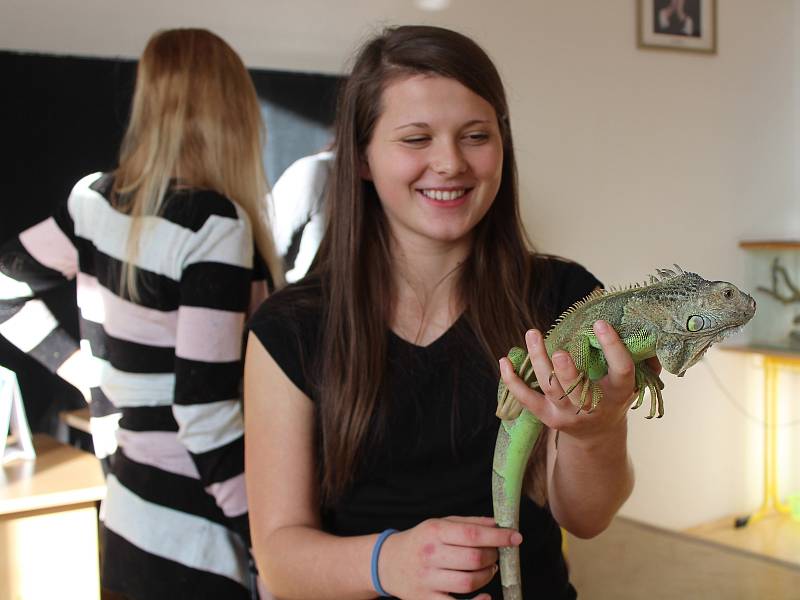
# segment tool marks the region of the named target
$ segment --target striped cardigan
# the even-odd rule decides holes
[[[246,314],[266,297],[265,269],[260,261],[254,266],[254,243],[248,218],[239,206],[214,191],[170,188],[161,215],[144,218],[136,265],[139,275],[139,300],[121,293],[120,279],[132,219],[111,205],[112,175],[94,174],[79,181],[56,214],[7,242],[0,253],[0,334],[55,371],[78,347],[37,297],[43,291],[77,276],[77,299],[80,312],[81,347],[91,355],[85,371],[92,384],[92,420],[111,414],[119,425],[102,511],[105,528],[103,586],[135,598],[192,597],[250,597],[249,540],[243,465],[243,425],[241,395],[243,336]]]

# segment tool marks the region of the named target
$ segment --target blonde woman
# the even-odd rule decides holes
[[[267,282],[280,276],[262,203],[267,187],[262,164],[263,129],[257,98],[249,75],[237,54],[220,37],[199,28],[158,32],[149,41],[139,62],[130,120],[116,171],[81,178],[57,214],[25,231],[5,245],[0,254],[0,333],[74,383],[87,388],[87,372],[99,374],[89,393],[92,407],[110,406],[121,415],[103,509],[104,535],[103,587],[132,598],[250,598],[253,590],[243,469],[243,427],[240,395],[243,327],[247,313],[266,296]],[[37,298],[42,291],[76,277],[81,318],[81,352]]]

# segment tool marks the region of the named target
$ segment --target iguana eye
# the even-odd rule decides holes
[[[727,288],[723,291],[723,295],[726,299],[730,299],[733,295],[733,293],[732,289],[728,288]]]
[[[688,321],[687,326],[688,331],[693,332],[702,330],[704,328],[705,324],[703,317],[695,315],[690,317]]]

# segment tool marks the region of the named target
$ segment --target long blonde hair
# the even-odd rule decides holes
[[[270,269],[275,284],[282,283],[282,273],[271,236],[266,206],[267,183],[262,160],[262,149],[266,134],[256,93],[250,76],[237,53],[220,37],[204,29],[173,29],[159,32],[151,37],[138,64],[135,90],[128,127],[121,146],[119,164],[115,174],[114,192],[115,206],[134,217],[128,241],[128,260],[123,269],[121,284],[134,299],[138,294],[136,271],[133,265],[142,231],[142,217],[159,214],[171,179],[191,187],[213,190],[236,202],[248,215],[258,251]]]

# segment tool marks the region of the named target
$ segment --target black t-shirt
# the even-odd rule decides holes
[[[388,395],[389,423],[379,444],[371,446],[352,486],[338,502],[322,511],[323,530],[343,536],[376,533],[388,528],[407,529],[429,518],[457,515],[492,516],[491,482],[492,462],[499,421],[495,416],[497,381],[495,365],[489,363],[466,319],[462,316],[444,334],[424,348],[411,344],[387,329],[387,364],[383,389]],[[322,400],[316,385],[323,311],[320,281],[306,279],[281,291],[268,299],[251,319],[250,328],[291,381],[316,404]],[[542,599],[575,599],[561,550],[561,531],[548,509],[524,497],[520,509],[520,530],[525,540],[520,549],[524,588]],[[551,323],[569,306],[590,293],[600,282],[580,265],[552,257],[537,257],[538,264],[551,272],[552,289],[545,290],[546,302],[555,310],[547,317]],[[485,590],[498,600],[502,597],[498,574]]]

